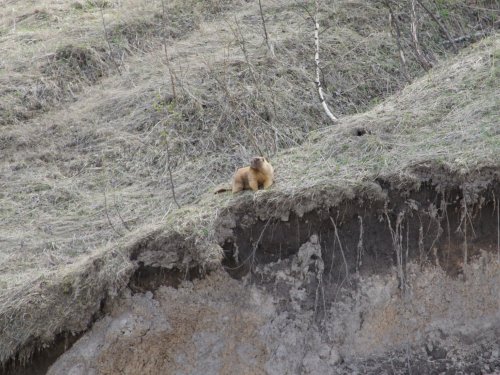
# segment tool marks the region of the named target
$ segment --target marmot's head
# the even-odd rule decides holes
[[[265,158],[263,157],[255,157],[251,159],[250,163],[250,167],[254,169],[259,169],[267,162]]]

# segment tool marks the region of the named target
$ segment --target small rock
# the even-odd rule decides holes
[[[327,344],[322,344],[318,352],[320,358],[324,360],[328,359],[330,357],[330,353],[331,349]]]
[[[329,357],[328,364],[332,366],[333,366],[341,362],[341,358],[342,359],[338,352],[338,351],[333,348],[332,348],[330,352],[330,359]]]
[[[433,344],[430,342],[429,341],[426,345],[426,349],[428,354],[431,354],[434,348],[433,349]]]
[[[446,358],[448,353],[447,352],[444,348],[441,348],[429,342],[425,345],[425,349],[428,355],[432,358],[436,360],[444,359]]]

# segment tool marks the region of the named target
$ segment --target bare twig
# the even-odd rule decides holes
[[[409,82],[412,80],[408,72],[405,55],[402,47],[401,40],[401,32],[398,21],[396,17],[390,4],[390,0],[385,0],[384,3],[388,9],[390,16],[390,20],[392,27],[396,33],[396,41],[398,48],[400,61],[401,63],[402,72],[406,80]]]
[[[364,234],[363,227],[363,221],[362,217],[358,215],[358,218],[360,226],[360,233],[357,247],[357,251],[356,270],[358,271],[362,264],[362,260],[364,251],[363,240],[363,232]]]
[[[173,99],[177,99],[175,80],[175,74],[172,70],[168,54],[166,36],[166,16],[165,5],[164,0],[161,1],[162,7],[162,13],[163,31],[162,40],[163,48],[165,56],[165,61],[170,76]],[[172,171],[171,166],[171,162],[169,146],[167,136],[165,139],[165,148],[167,159],[167,169],[169,174],[170,182],[170,186],[172,194],[173,199],[177,207],[179,208],[181,207],[176,198],[175,190]]]
[[[252,252],[243,261],[238,262],[239,264],[235,267],[231,267],[225,266],[224,269],[229,270],[236,270],[242,267],[248,262],[250,262],[249,266],[250,270],[252,270],[255,264],[255,258],[258,247],[260,244],[264,234],[271,220],[272,219],[268,219],[265,224],[256,242],[252,244]]]
[[[260,156],[268,156],[264,154],[262,150],[259,146],[259,143],[257,139],[254,134],[251,133],[249,128],[248,127],[244,122],[246,120],[242,119],[241,118],[240,123],[250,139],[252,143],[258,152]]]
[[[458,52],[458,49],[450,34],[445,26],[441,22],[433,13],[433,12],[428,9],[424,4],[422,0],[417,0],[418,3],[428,14],[441,29],[446,36],[449,42],[452,46],[453,51],[456,53]]]
[[[417,59],[422,67],[427,71],[432,67],[432,65],[425,56],[421,49],[420,44],[418,40],[418,29],[417,22],[418,24],[415,2],[417,0],[411,0],[411,13],[410,11],[411,19],[411,32],[413,44]]]
[[[316,10],[314,21],[315,27],[314,31],[315,37],[315,53],[316,75],[316,83],[321,103],[327,115],[333,122],[337,122],[339,120],[333,114],[330,110],[326,102],[324,97],[323,90],[320,79],[319,50],[319,23],[318,19],[319,15],[319,4],[318,0],[315,0]]]
[[[109,49],[108,54],[110,59],[114,65],[119,75],[120,74],[121,76],[121,71],[119,66],[115,59],[114,58],[112,51],[112,47],[110,42],[109,39],[105,22],[103,10],[103,6],[99,7],[101,16],[105,39]]]
[[[164,0],[161,1],[162,7],[162,19],[163,27],[162,40],[163,48],[165,56],[165,61],[170,77],[172,91],[173,99],[177,99],[175,80],[175,74],[171,66],[167,48],[166,33],[166,14]]]
[[[172,204],[170,203],[168,208],[166,212],[162,217],[160,221],[160,222],[164,222],[163,221],[168,215],[170,213],[171,207]]]
[[[111,221],[109,216],[107,206],[107,202],[106,189],[104,189],[104,194],[105,212],[106,216],[109,224],[115,233],[119,235],[119,236],[123,236],[123,234],[118,231],[114,226]]]
[[[165,147],[167,159],[167,167],[169,175],[170,181],[170,185],[173,199],[178,208],[180,208],[181,207],[178,202],[176,198],[174,185],[172,172],[171,167],[169,146],[168,143],[168,139],[165,139]]]
[[[257,89],[257,96],[259,93],[259,86],[260,82],[257,79],[254,69],[253,64],[251,64],[249,55],[246,44],[247,44],[242,31],[240,25],[236,16],[235,15],[234,20],[236,27],[235,29],[229,22],[228,24],[244,56],[244,58]]]
[[[338,233],[338,230],[335,222],[333,218],[331,216],[330,219],[334,227],[334,233],[338,243],[344,263],[345,267],[345,273],[346,273],[345,277],[347,278],[349,275],[348,265],[347,262],[343,249]]]
[[[124,220],[120,213],[120,212],[117,207],[116,200],[116,198],[114,194],[113,195],[114,207],[116,212],[122,223],[125,228],[130,232],[131,230],[127,224]]]
[[[261,0],[258,1],[259,5],[259,9],[262,21],[263,28],[265,40],[269,51],[273,57],[275,56],[274,53],[274,51],[271,45],[268,34],[266,26],[264,14],[262,6]]]
[[[400,212],[397,217],[394,230],[386,207],[385,214],[391,236],[393,244],[394,249],[396,253],[397,263],[397,271],[399,278],[400,283],[400,287],[404,293],[406,290],[406,262],[403,255],[403,246],[402,227],[402,223],[405,215],[404,211]]]

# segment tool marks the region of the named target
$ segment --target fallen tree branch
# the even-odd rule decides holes
[[[449,41],[445,41],[444,44],[457,43],[484,37],[489,35],[493,32],[490,30],[486,30],[482,31],[465,35],[455,38]]]

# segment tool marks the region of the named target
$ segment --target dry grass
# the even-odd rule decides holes
[[[262,36],[257,4],[240,1],[167,1],[168,29],[162,28],[161,5],[139,0],[60,2],[46,0],[35,4],[10,0],[0,12],[0,45],[3,53],[0,70],[0,320],[11,336],[0,338],[0,362],[6,359],[30,337],[50,338],[53,333],[79,326],[65,323],[82,306],[91,310],[92,300],[121,286],[129,273],[128,246],[149,233],[177,233],[192,245],[191,260],[209,264],[217,261],[213,224],[219,207],[231,204],[231,197],[200,196],[230,176],[235,167],[246,162],[251,155],[262,152],[272,156],[278,172],[278,182],[272,191],[257,194],[257,200],[306,194],[313,186],[352,185],[391,173],[406,173],[411,165],[430,161],[443,163],[454,171],[498,164],[498,130],[494,127],[498,122],[498,90],[493,83],[498,74],[498,42],[494,37],[455,61],[451,68],[441,67],[380,106],[376,104],[406,85],[400,71],[396,43],[388,34],[387,13],[381,4],[361,1],[324,1],[321,23],[327,27],[321,38],[323,69],[329,102],[337,114],[365,113],[345,118],[337,128],[326,127],[313,84],[312,31],[307,11],[299,4],[276,0],[265,4],[267,26],[277,57],[270,58]],[[481,11],[469,11],[466,0],[452,5],[457,25],[448,24],[455,35],[493,22],[494,10],[484,19],[470,20],[471,14],[486,17]],[[446,57],[447,53],[435,25],[423,16],[426,32],[422,39],[431,55]],[[176,193],[184,208],[176,210],[172,201],[165,146],[169,142]],[[82,305],[69,306],[80,299],[81,274],[98,276]],[[413,78],[423,73],[408,50],[409,68]],[[354,138],[350,130],[360,125],[370,128],[372,134]],[[168,41],[169,62],[167,66],[161,45],[164,31]],[[101,3],[112,52],[104,36],[99,4]],[[177,96],[173,95],[167,67],[173,67]],[[38,318],[45,318],[52,312],[50,323],[40,331]],[[106,265],[95,270],[92,261],[104,257]],[[34,320],[20,318],[27,311],[38,312]],[[110,255],[113,248],[121,255],[116,258]]]
[[[212,18],[237,1],[200,2],[193,0],[185,2],[165,1],[167,19],[163,22],[161,2],[150,2],[138,0],[94,1],[87,0],[62,3],[46,0],[30,4],[14,1],[0,11],[0,42],[2,46],[2,64],[0,72],[0,90],[1,104],[0,125],[22,122],[63,103],[75,101],[83,88],[110,74],[116,74],[117,66],[123,68],[128,56],[135,54],[141,54],[159,47],[161,38],[182,39],[198,28],[203,20]]]
[[[497,83],[500,78],[500,38],[494,37],[478,43],[449,62],[444,63],[410,85],[395,96],[365,113],[347,118],[338,125],[316,131],[299,147],[287,150],[278,156],[275,163],[278,174],[278,181],[275,192],[269,192],[269,196],[299,197],[304,194],[310,194],[320,187],[324,188],[341,186],[348,189],[379,178],[395,184],[414,181],[419,183],[422,177],[421,172],[427,167],[433,167],[436,180],[442,172],[444,177],[457,182],[484,169],[498,170],[500,163],[500,89]],[[368,131],[363,135],[358,137],[358,130]]]

